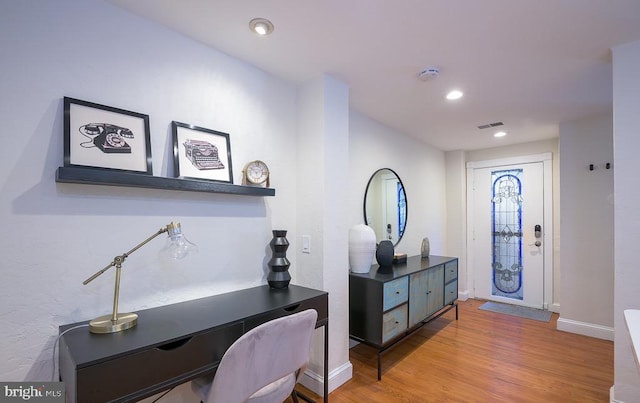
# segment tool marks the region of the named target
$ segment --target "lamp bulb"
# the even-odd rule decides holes
[[[164,247],[160,252],[162,255],[175,260],[181,259],[191,254],[194,254],[198,252],[198,246],[188,240],[184,234],[182,234],[180,224],[172,222],[171,224],[167,226],[168,236]]]

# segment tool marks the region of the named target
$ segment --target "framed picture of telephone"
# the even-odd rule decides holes
[[[64,97],[64,165],[88,167],[131,172],[152,175],[152,166],[149,121],[148,115],[67,97]]]
[[[232,166],[229,134],[188,124],[172,121],[174,166],[174,177],[201,179],[232,183]]]

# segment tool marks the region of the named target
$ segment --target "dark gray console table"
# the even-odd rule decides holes
[[[416,331],[425,324],[452,309],[456,308],[456,321],[458,317],[457,299],[458,295],[458,259],[453,257],[433,256],[426,258],[411,256],[403,263],[394,264],[392,268],[384,270],[377,265],[372,266],[370,272],[362,274],[350,273],[349,280],[349,331],[351,339],[370,345],[378,349],[378,380],[381,380],[381,354]]]
[[[122,332],[110,334],[91,334],[86,327],[72,330],[60,337],[59,367],[61,380],[65,383],[68,402],[129,402],[139,400],[204,375],[213,374],[226,350],[238,338],[248,330],[273,319],[311,308],[318,312],[317,327],[324,327],[324,401],[328,402],[328,292],[292,285],[285,289],[272,289],[267,285],[135,312],[139,315],[137,326]],[[60,326],[60,333],[70,328],[86,322]]]

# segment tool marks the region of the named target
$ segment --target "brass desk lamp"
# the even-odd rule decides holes
[[[181,259],[190,254],[197,252],[197,246],[189,241],[182,233],[180,223],[172,222],[165,227],[161,228],[154,234],[127,252],[115,257],[111,263],[99,271],[83,282],[86,285],[112,267],[116,266],[115,288],[114,292],[113,311],[111,315],[104,315],[90,321],[89,329],[91,333],[116,333],[136,326],[138,315],[134,313],[118,313],[118,303],[121,269],[122,265],[128,256],[146,244],[159,235],[166,232],[168,235],[166,244],[160,252],[163,255],[175,259]]]

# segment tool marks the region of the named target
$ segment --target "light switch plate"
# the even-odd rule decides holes
[[[310,253],[310,236],[308,235],[302,235],[302,252],[305,253]]]

